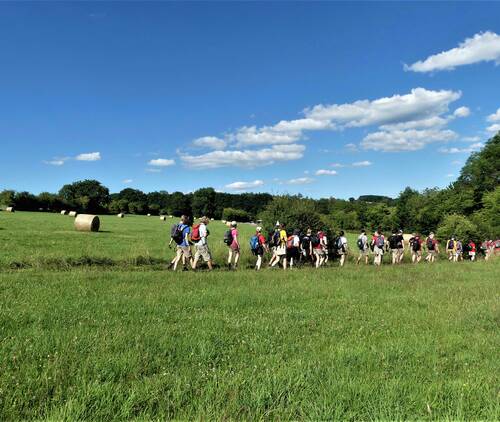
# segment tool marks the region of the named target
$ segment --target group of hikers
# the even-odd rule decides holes
[[[250,238],[249,245],[251,252],[256,257],[255,270],[261,270],[266,253],[270,255],[268,267],[273,268],[279,265],[285,270],[300,265],[308,265],[319,268],[327,264],[331,256],[338,257],[340,266],[345,266],[347,255],[350,251],[345,233],[341,231],[329,241],[326,231],[313,231],[309,228],[304,232],[298,229],[287,230],[286,224],[277,222],[273,231],[264,235],[262,227],[257,226],[254,235]],[[361,230],[356,243],[357,255],[356,264],[363,262],[369,265],[371,255],[375,266],[382,265],[384,253],[390,253],[392,265],[402,264],[404,257],[406,248],[410,251],[412,263],[418,264],[426,254],[424,260],[430,263],[434,262],[440,251],[439,244],[433,232],[425,240],[415,233],[406,241],[402,230],[393,230],[391,235],[386,238],[379,228],[369,237],[365,230]],[[197,224],[190,226],[190,217],[182,216],[179,223],[172,226],[169,246],[176,245],[176,254],[169,267],[175,271],[181,262],[184,269],[189,266],[193,269],[197,268],[200,258],[206,263],[210,271],[214,266],[208,243],[210,218],[202,217]],[[453,235],[446,243],[446,252],[449,260],[455,262],[465,259],[476,260],[477,247],[473,240],[462,242]],[[233,221],[228,224],[229,228],[224,234],[223,240],[228,249],[227,269],[236,269],[240,260],[241,246],[237,222]],[[486,241],[485,259],[489,259],[495,252],[496,241]],[[194,257],[191,250],[192,244],[195,248]]]

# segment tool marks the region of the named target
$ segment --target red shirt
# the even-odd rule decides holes
[[[257,235],[258,239],[259,245],[263,246],[266,242],[265,237],[261,234],[259,234]]]
[[[470,242],[469,245],[471,252],[476,252],[476,246],[474,242]]]

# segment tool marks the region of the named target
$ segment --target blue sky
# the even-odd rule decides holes
[[[129,186],[144,190],[191,191],[207,185],[230,193],[244,190],[302,194],[314,197],[356,197],[363,194],[397,195],[407,185],[417,188],[442,187],[454,180],[466,158],[500,127],[500,3],[201,3],[4,3],[0,4],[0,187],[36,192],[58,190],[63,184],[86,178],[98,179],[115,192]]]

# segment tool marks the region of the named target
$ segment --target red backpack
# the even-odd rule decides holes
[[[191,236],[191,240],[196,242],[201,240],[200,231],[200,224],[197,224],[193,226]]]
[[[287,249],[289,249],[293,248],[293,246],[294,236],[292,235],[293,236],[289,236],[287,240]]]

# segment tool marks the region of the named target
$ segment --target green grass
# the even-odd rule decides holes
[[[103,234],[73,234],[71,218],[57,215],[19,213],[1,216],[2,263],[6,265],[0,272],[0,420],[31,419],[69,420],[178,419],[330,419],[499,420],[499,261],[451,264],[444,261],[434,265],[330,268],[318,270],[268,271],[165,272],[148,265],[74,268],[51,270],[42,265],[20,270],[7,269],[12,261],[43,262],[47,256],[56,259],[87,256],[128,260],[147,253],[153,257],[171,256],[162,241],[168,237],[169,226],[152,217],[103,218]],[[213,223],[214,233],[225,230]],[[134,239],[142,246],[134,250]]]

